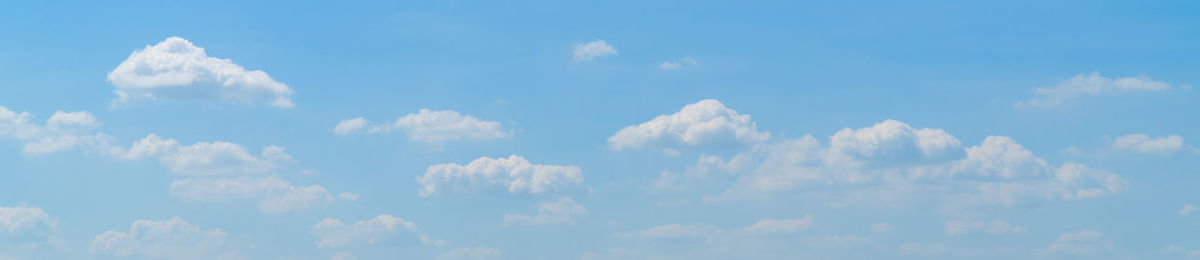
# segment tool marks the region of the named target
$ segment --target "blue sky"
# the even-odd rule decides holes
[[[716,2],[355,2],[351,3],[239,2],[174,3],[147,2],[7,3],[0,10],[0,197],[0,259],[1064,259],[1163,259],[1200,257],[1199,175],[1197,69],[1200,65],[1200,4],[1183,1],[1139,2],[1091,1],[976,3],[919,1],[902,3]]]

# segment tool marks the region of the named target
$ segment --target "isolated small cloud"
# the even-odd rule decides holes
[[[265,173],[278,168],[283,164],[293,161],[292,157],[285,152],[283,147],[275,146],[268,146],[263,148],[259,155],[251,154],[243,145],[227,142],[201,142],[189,145],[181,145],[175,139],[165,139],[154,134],[151,134],[133,143],[128,149],[119,147],[111,150],[115,157],[127,159],[158,158],[161,164],[174,173],[188,175],[220,176],[254,174]]]
[[[587,214],[586,208],[567,197],[562,197],[555,201],[539,203],[537,206],[537,214],[533,215],[511,214],[505,214],[504,219],[504,225],[533,225],[556,224],[573,224],[576,218]]]
[[[401,132],[408,135],[408,140],[413,142],[428,143],[440,143],[449,141],[470,140],[491,140],[512,137],[512,132],[503,128],[500,122],[482,120],[469,115],[464,115],[455,111],[437,111],[426,109],[421,109],[416,113],[412,113],[399,118],[391,124],[375,125],[361,117],[344,120],[338,123],[332,131],[336,134],[341,136],[364,133],[369,134],[382,134],[394,132]]]
[[[813,219],[812,214],[806,214],[803,218],[789,219],[777,220],[779,219],[763,219],[750,226],[744,228],[744,231],[755,234],[769,234],[792,233],[806,230],[811,226]]]
[[[1034,97],[1028,100],[1016,102],[1015,106],[1019,108],[1033,108],[1046,109],[1053,108],[1073,102],[1077,99],[1091,96],[1112,95],[1145,92],[1160,92],[1172,89],[1171,85],[1161,81],[1157,81],[1144,76],[1112,79],[1101,76],[1097,71],[1089,75],[1079,74],[1052,87],[1034,89]]]
[[[1190,204],[1185,204],[1178,212],[1179,217],[1180,216],[1186,216],[1191,214],[1199,210],[1200,210],[1197,206]]]
[[[578,62],[583,62],[592,60],[596,58],[613,55],[617,55],[618,51],[614,47],[603,40],[596,40],[589,42],[575,45],[573,53],[573,61]]]
[[[291,97],[295,92],[286,85],[276,81],[261,70],[247,70],[230,60],[208,56],[204,49],[196,46],[188,40],[178,37],[170,37],[163,41],[136,51],[108,74],[108,80],[116,87],[115,92],[118,96],[117,104],[127,103],[137,100],[166,100],[171,99],[214,100],[243,103],[266,103],[277,107],[288,108],[295,107]]]
[[[526,193],[531,194],[538,194],[550,192],[565,191],[582,185],[583,181],[582,170],[576,166],[544,165],[534,164],[520,156],[512,155],[506,158],[481,157],[465,165],[453,163],[441,164],[430,166],[422,177],[418,178],[417,182],[421,188],[418,193],[422,197],[438,194],[450,193],[454,194],[502,191],[512,194]]]
[[[663,70],[680,70],[686,67],[695,66],[699,64],[696,60],[690,57],[685,57],[675,61],[666,61],[660,64],[659,68]]]
[[[1171,154],[1183,150],[1183,146],[1184,139],[1177,135],[1172,135],[1164,137],[1153,138],[1145,134],[1130,134],[1115,138],[1112,145],[1114,149],[1127,152],[1151,154]]]
[[[965,235],[975,233],[982,233],[992,235],[1005,235],[1022,234],[1026,232],[1027,228],[1023,226],[1010,224],[1003,221],[996,220],[996,221],[987,222],[981,221],[947,221],[944,225],[944,232],[949,235]]]

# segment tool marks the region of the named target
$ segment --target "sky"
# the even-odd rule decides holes
[[[139,1],[50,3],[31,1],[4,3],[0,11],[0,259],[1177,259],[1200,258],[1200,119],[1200,95],[1191,85],[1200,84],[1200,3],[1187,1],[823,2],[568,1],[190,2]]]

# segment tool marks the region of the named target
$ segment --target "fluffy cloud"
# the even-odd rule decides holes
[[[93,150],[106,150],[112,140],[110,136],[100,133],[90,133],[102,124],[92,115],[85,111],[68,112],[58,111],[49,118],[43,126],[33,121],[33,116],[27,112],[16,113],[0,105],[0,138],[11,138],[25,142],[22,153],[34,155],[73,150],[77,147],[91,148]]]
[[[847,128],[839,131],[830,138],[830,147],[822,154],[828,163],[849,165],[856,164],[875,164],[892,165],[900,163],[919,163],[929,161],[943,160],[960,156],[964,154],[961,144],[957,139],[940,129],[915,129],[902,122],[889,119],[870,127],[858,129],[851,129]]]
[[[613,234],[615,238],[629,239],[662,240],[680,240],[701,239],[720,231],[714,227],[697,225],[686,225],[675,223],[677,224],[671,224],[653,227],[648,229]]]
[[[410,234],[419,239],[424,243],[428,243],[428,239],[418,233],[416,224],[393,216],[384,214],[371,219],[359,221],[348,225],[337,219],[326,218],[311,227],[311,233],[319,239],[317,245],[322,248],[339,248],[354,245],[374,244],[399,234]]]
[[[1195,212],[1200,209],[1196,206],[1191,204],[1185,204],[1178,212],[1179,217],[1180,216],[1186,216],[1191,214]]]
[[[1016,102],[1015,106],[1023,108],[1052,108],[1069,103],[1079,98],[1089,96],[1110,95],[1139,92],[1160,92],[1172,89],[1171,85],[1161,81],[1156,81],[1146,77],[1131,77],[1112,79],[1101,76],[1097,71],[1089,75],[1079,74],[1052,87],[1044,88],[1038,88],[1034,90],[1034,97],[1026,101]]]
[[[23,206],[18,206],[14,207],[0,207],[0,231],[4,231],[9,234],[13,234],[30,230],[44,230],[53,229],[56,225],[56,221],[53,219],[40,208]]]
[[[361,117],[340,121],[333,130],[336,135],[346,135],[360,133],[376,134],[397,131],[405,132],[408,136],[408,141],[426,143],[437,143],[449,141],[468,140],[489,140],[512,137],[512,132],[503,129],[502,125],[498,122],[481,120],[469,115],[463,115],[455,111],[434,111],[427,109],[422,109],[415,113],[409,114],[399,118],[393,123],[389,125],[374,125]]]
[[[318,185],[304,186],[295,186],[283,180],[273,177],[244,177],[211,179],[199,178],[176,180],[170,184],[170,194],[185,201],[222,202],[234,199],[241,199],[259,201],[259,210],[265,213],[277,213],[306,210],[314,208],[327,206],[333,202],[334,198],[326,189]]]
[[[806,214],[803,218],[778,220],[774,219],[763,219],[752,225],[743,229],[747,232],[757,234],[767,234],[792,233],[807,230],[810,226],[812,224],[813,218],[811,214]]]
[[[503,256],[502,252],[498,249],[477,247],[475,248],[455,248],[439,256],[439,259],[450,260],[475,260],[498,259]]]
[[[245,103],[267,103],[273,106],[287,108],[295,107],[291,97],[294,93],[288,86],[273,79],[261,70],[248,71],[231,60],[207,56],[205,50],[180,37],[170,37],[163,41],[133,52],[129,57],[108,74],[108,80],[116,87],[115,92],[118,96],[116,103],[125,103],[141,99],[153,100],[170,99],[191,99],[214,100]]]
[[[1093,255],[1112,251],[1114,247],[1113,243],[1104,238],[1102,233],[1090,230],[1081,230],[1083,231],[1072,233],[1062,233],[1057,240],[1049,245],[1045,248],[1039,250],[1038,253],[1046,255],[1055,255],[1059,254],[1076,255]]]
[[[944,225],[944,232],[949,235],[964,235],[981,232],[990,235],[1001,235],[1022,234],[1027,231],[1027,227],[1007,223],[1003,221],[996,220],[996,221],[987,222],[979,221],[947,221]]]
[[[583,43],[575,45],[573,53],[573,61],[578,62],[583,62],[592,60],[596,58],[612,55],[617,55],[618,51],[612,46],[603,40],[597,40],[586,43]]]
[[[661,115],[649,121],[638,125],[625,127],[607,140],[612,150],[636,149],[648,146],[656,146],[669,149],[691,148],[709,146],[722,146],[734,144],[754,143],[769,139],[769,134],[765,132],[758,132],[756,125],[751,119],[749,115],[742,115],[731,109],[725,107],[720,101],[708,99],[683,107],[679,112],[669,115]]]
[[[511,194],[527,193],[532,194],[561,191],[582,185],[583,177],[581,169],[575,166],[544,165],[532,164],[524,158],[516,155],[512,155],[506,158],[500,158],[482,157],[464,165],[452,163],[433,165],[428,168],[425,174],[416,180],[420,186],[419,195],[425,197],[435,194],[448,193],[463,193],[482,192],[503,190]]]
[[[1122,136],[1113,139],[1113,148],[1122,151],[1151,154],[1168,154],[1177,152],[1183,149],[1183,138],[1177,135],[1172,135],[1165,137],[1153,138],[1144,134],[1131,134]]]
[[[232,246],[227,240],[228,236],[226,232],[219,229],[206,230],[186,222],[177,217],[164,221],[142,220],[135,221],[127,232],[111,231],[104,232],[93,240],[90,247],[92,254],[100,256],[108,256],[122,258],[176,259],[245,259]]]
[[[149,157],[158,157],[162,165],[175,173],[187,175],[205,175],[209,176],[255,174],[264,173],[277,168],[280,164],[293,161],[291,156],[285,153],[283,147],[275,146],[264,147],[258,156],[249,153],[245,147],[239,144],[226,142],[201,142],[189,145],[179,145],[175,139],[164,139],[151,133],[146,137],[134,143],[129,149],[119,148],[113,149],[113,154],[119,158],[132,159],[137,159]]]
[[[587,214],[586,208],[567,197],[562,197],[557,200],[549,202],[539,203],[537,207],[537,214],[532,216],[517,214],[508,214],[504,216],[504,225],[532,225],[555,224],[573,224],[575,218]]]

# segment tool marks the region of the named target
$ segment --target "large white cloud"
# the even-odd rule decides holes
[[[416,113],[412,113],[401,117],[391,124],[379,125],[373,124],[361,117],[344,120],[338,123],[332,131],[338,135],[347,135],[359,133],[375,134],[396,131],[403,132],[408,135],[408,140],[413,142],[430,143],[439,143],[448,141],[469,140],[491,140],[512,137],[512,132],[504,129],[500,122],[481,120],[473,116],[461,114],[455,111],[435,111],[427,109],[421,109]]]
[[[589,42],[578,44],[574,46],[573,55],[573,61],[578,62],[583,62],[592,60],[596,58],[613,55],[617,55],[618,51],[614,47],[603,40],[597,40]]]
[[[1183,144],[1184,140],[1181,136],[1175,135],[1166,136],[1166,137],[1153,138],[1145,134],[1130,134],[1115,138],[1113,141],[1113,148],[1122,151],[1151,154],[1169,154],[1177,152],[1184,148]]]
[[[211,179],[203,178],[196,178],[176,180],[170,184],[170,194],[185,201],[222,202],[234,199],[240,199],[258,201],[260,211],[267,213],[278,213],[294,211],[299,211],[328,206],[334,201],[334,197],[323,187],[318,185],[302,186],[296,186],[288,182],[275,177],[244,177]]]
[[[539,203],[537,206],[537,215],[505,214],[504,219],[504,225],[532,225],[555,224],[572,224],[576,218],[587,214],[586,208],[567,197],[562,197],[555,201]]]
[[[1035,96],[1028,100],[1014,103],[1017,107],[1032,108],[1052,108],[1067,104],[1081,97],[1141,92],[1161,92],[1173,88],[1170,84],[1161,81],[1157,81],[1144,76],[1112,79],[1104,77],[1096,72],[1089,75],[1079,74],[1052,87],[1034,89]]]
[[[93,255],[125,258],[166,259],[245,259],[228,239],[228,235],[225,231],[218,229],[206,230],[189,223],[177,217],[171,219],[159,221],[151,220],[139,220],[134,222],[128,231],[107,231],[97,236],[91,243],[90,250]]]
[[[512,155],[506,158],[481,157],[465,165],[450,163],[434,165],[429,167],[424,175],[416,180],[421,187],[418,193],[423,196],[446,193],[470,193],[504,191],[511,194],[527,193],[536,194],[568,190],[582,185],[583,181],[582,169],[575,166],[545,165],[534,164],[520,156]]]
[[[337,219],[327,218],[320,221],[312,227],[310,232],[319,239],[317,246],[323,248],[339,248],[354,245],[371,245],[398,235],[406,235],[419,240],[423,244],[433,243],[428,238],[418,232],[416,224],[391,215],[384,214],[367,220],[358,221],[351,224],[346,224]]]
[[[273,106],[288,108],[295,107],[291,98],[294,93],[288,86],[273,79],[266,73],[260,70],[248,70],[230,60],[208,56],[204,49],[196,46],[188,40],[178,37],[170,37],[163,41],[133,52],[129,57],[108,74],[108,80],[116,87],[115,92],[118,96],[117,103],[125,103],[137,100],[189,99],[212,100],[247,103],[267,103]]]
[[[768,139],[770,135],[765,132],[759,132],[755,124],[748,115],[739,114],[735,111],[724,106],[720,101],[708,99],[683,107],[680,111],[670,115],[661,115],[649,121],[636,125],[625,127],[609,138],[607,142],[613,150],[634,149],[649,147],[661,147],[667,149],[675,149],[717,146],[727,146],[735,144],[755,143]]]

